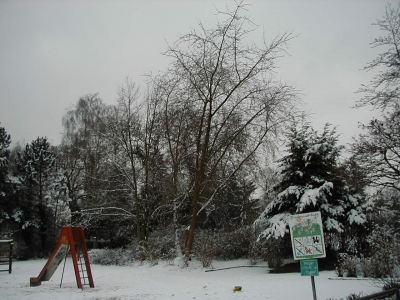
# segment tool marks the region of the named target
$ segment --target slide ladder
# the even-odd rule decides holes
[[[82,245],[76,245],[76,260],[78,265],[79,275],[81,282],[82,285],[89,285],[90,287],[91,282],[89,274],[88,266],[87,261],[89,260],[85,258],[84,253],[82,247]],[[89,268],[90,270],[90,265]]]
[[[49,281],[63,259],[66,259],[69,250],[70,251],[74,268],[76,280],[78,288],[83,288],[84,285],[88,285],[93,289],[94,285],[85,239],[82,227],[69,227],[63,226],[56,247],[38,277],[30,277],[30,286],[40,286],[42,281]]]

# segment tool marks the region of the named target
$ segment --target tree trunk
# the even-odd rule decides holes
[[[193,202],[192,214],[191,218],[191,222],[188,235],[188,241],[187,243],[185,255],[186,259],[190,259],[189,258],[192,252],[194,240],[195,227],[197,219],[198,207],[198,196],[194,195]]]

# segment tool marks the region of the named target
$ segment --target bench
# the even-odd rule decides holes
[[[0,272],[4,271],[8,271],[10,274],[12,271],[12,266],[13,246],[13,240],[0,240],[0,266],[7,265],[8,267],[8,269],[0,269]]]

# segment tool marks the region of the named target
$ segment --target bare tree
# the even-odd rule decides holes
[[[186,203],[190,197],[194,173],[195,142],[193,134],[193,123],[196,119],[196,115],[192,104],[182,90],[177,90],[174,88],[180,84],[180,78],[170,74],[154,78],[151,88],[152,93],[149,98],[151,104],[151,110],[156,111],[161,123],[163,133],[162,138],[163,147],[165,154],[165,165],[167,172],[164,182],[164,191],[168,205],[172,214],[172,222],[174,233],[174,242],[177,257],[182,257],[181,240],[182,222],[185,222],[186,216],[181,216],[187,207]]]
[[[261,47],[246,40],[255,27],[249,19],[241,14],[245,9],[245,5],[241,2],[231,11],[219,12],[218,16],[223,18],[215,28],[207,29],[200,23],[200,28],[179,38],[174,44],[169,46],[164,55],[173,59],[164,77],[164,90],[166,115],[171,119],[176,114],[175,122],[180,122],[173,130],[187,128],[191,132],[187,140],[185,135],[179,136],[190,143],[185,159],[193,158],[192,180],[190,185],[192,205],[188,237],[185,254],[188,259],[192,251],[197,217],[200,211],[211,203],[215,194],[224,184],[223,182],[211,191],[207,188],[216,177],[217,171],[223,169],[228,179],[252,159],[255,159],[257,152],[263,144],[272,142],[282,126],[299,112],[295,106],[298,100],[296,92],[292,86],[281,82],[275,78],[276,60],[285,54],[287,43],[294,37],[289,32],[277,37],[270,42],[263,38]],[[170,131],[166,134],[170,144],[177,142],[178,133]],[[181,108],[185,114],[179,114],[177,108]],[[171,151],[177,147],[170,147]]]
[[[103,216],[117,215],[131,219],[136,223],[136,232],[140,246],[145,246],[145,242],[149,236],[151,229],[149,224],[159,222],[162,218],[163,211],[160,207],[163,200],[162,194],[163,188],[163,159],[160,147],[160,127],[157,115],[157,108],[150,106],[156,104],[142,99],[139,89],[134,82],[127,80],[125,84],[118,89],[117,106],[109,106],[107,110],[107,116],[101,120],[102,128],[99,133],[107,142],[109,148],[105,152],[107,159],[116,170],[118,187],[122,194],[118,204],[113,206],[110,201],[100,208]]]
[[[378,69],[379,71],[368,85],[364,85],[357,91],[364,94],[355,107],[370,105],[374,108],[382,111],[382,119],[373,119],[367,125],[361,124],[360,126],[365,132],[358,137],[351,146],[351,151],[365,173],[370,184],[376,187],[388,187],[400,190],[400,143],[399,139],[400,127],[400,106],[400,25],[399,21],[400,17],[400,6],[394,9],[389,3],[386,8],[386,13],[382,20],[378,20],[375,24],[388,35],[376,38],[372,43],[372,47],[383,47],[386,51],[379,54],[377,58],[365,66],[364,70],[368,71]]]
[[[117,214],[132,218],[136,221],[137,235],[139,241],[143,241],[142,226],[142,215],[140,199],[140,187],[142,168],[140,161],[140,157],[142,153],[142,144],[140,139],[141,123],[138,104],[140,94],[138,89],[135,84],[127,81],[126,85],[122,86],[118,89],[118,97],[116,106],[109,106],[107,110],[107,115],[102,121],[102,129],[100,133],[107,141],[109,147],[105,153],[107,159],[117,170],[120,175],[120,188],[124,193],[128,195],[125,207],[117,206],[112,206],[110,202],[106,203],[102,208],[104,214]]]
[[[102,207],[110,198],[107,185],[113,184],[109,176],[109,167],[107,164],[105,152],[107,148],[106,140],[99,134],[102,129],[102,120],[105,119],[107,106],[103,102],[96,94],[83,96],[77,101],[76,105],[67,112],[63,118],[64,134],[60,150],[60,165],[64,170],[64,174],[69,200],[69,207],[71,211],[71,222],[74,224],[89,225],[94,219],[92,213],[92,208]]]
[[[399,129],[400,111],[395,111],[383,117],[383,120],[373,119],[366,125],[361,125],[363,129],[367,133],[360,134],[356,142],[351,145],[351,151],[354,155],[354,159],[359,163],[363,171],[366,175],[368,184],[375,187],[386,188],[384,187],[395,188],[400,192],[400,150]]]
[[[356,107],[371,105],[375,108],[384,110],[387,109],[398,109],[400,92],[400,10],[400,5],[395,9],[389,3],[386,8],[386,12],[382,20],[377,20],[377,22],[372,24],[377,26],[388,35],[376,38],[371,44],[373,48],[378,47],[382,47],[386,48],[386,52],[381,53],[372,61],[364,67],[364,71],[370,71],[376,69],[380,70],[368,85],[362,85],[358,92],[365,94],[358,102]]]

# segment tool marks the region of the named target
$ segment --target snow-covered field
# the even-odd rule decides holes
[[[42,282],[42,286],[34,287],[29,287],[29,278],[38,276],[47,260],[34,260],[30,261],[14,261],[12,273],[0,272],[0,299],[38,299],[45,300],[68,299],[89,299],[93,300],[118,299],[171,299],[180,300],[203,299],[250,299],[254,300],[263,299],[284,299],[313,300],[310,277],[302,277],[299,273],[277,274],[269,274],[265,267],[237,268],[207,272],[194,261],[189,268],[181,268],[178,264],[172,265],[162,262],[155,266],[143,265],[136,265],[128,267],[91,265],[94,280],[95,288],[86,287],[82,290],[77,288],[73,270],[72,261],[67,261],[62,286],[60,286],[63,265],[61,264],[49,282]],[[318,300],[330,299],[338,299],[353,293],[361,292],[365,295],[379,290],[371,281],[360,279],[339,280],[333,271],[323,271],[315,279]],[[221,268],[249,265],[247,259],[238,261],[214,262],[212,267]],[[242,292],[233,292],[234,286],[242,286]]]

